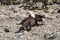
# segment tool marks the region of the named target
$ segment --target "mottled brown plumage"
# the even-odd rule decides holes
[[[30,26],[30,27],[34,25],[36,21],[35,22],[35,18],[34,18],[29,15],[30,16],[22,20],[23,21],[19,24],[26,26]]]
[[[37,15],[35,15],[35,20],[38,22],[44,21],[42,20],[43,16],[39,15],[35,14]]]

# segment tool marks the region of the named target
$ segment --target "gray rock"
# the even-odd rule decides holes
[[[41,9],[42,8],[44,4],[42,2],[38,2],[34,5],[37,5],[35,6],[39,8],[37,9]]]
[[[10,8],[9,6],[7,10],[9,10],[15,13],[16,13],[21,10],[20,9],[20,8],[12,6]]]
[[[46,33],[45,35],[44,33],[44,38],[47,39],[54,39],[58,36],[57,35],[56,33]]]
[[[58,9],[57,13],[60,13],[60,9]]]
[[[60,4],[60,0],[57,0],[57,3]]]
[[[53,4],[53,1],[52,0],[48,0],[47,3],[48,4]]]
[[[47,4],[53,4],[58,3],[59,5],[60,1],[60,0],[48,0]]]

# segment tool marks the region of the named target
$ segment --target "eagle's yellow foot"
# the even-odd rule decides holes
[[[14,26],[12,26],[18,28],[20,26],[16,25]]]
[[[34,30],[37,29],[37,25],[36,27],[35,25]]]
[[[32,30],[28,31],[31,32],[32,32]]]

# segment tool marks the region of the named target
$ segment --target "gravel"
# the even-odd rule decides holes
[[[44,23],[45,24],[37,27],[38,28],[32,27],[32,31],[31,32],[23,31],[25,32],[15,33],[21,26],[16,24],[19,23],[25,18],[28,16],[27,11],[31,11],[29,10],[24,10],[23,8],[19,8],[20,5],[14,5],[4,6],[0,6],[0,40],[51,40],[49,39],[54,40],[60,40],[60,13],[57,13],[58,9],[60,9],[59,5],[57,4],[53,4],[55,5],[47,5],[49,9],[46,11],[50,11],[47,13],[46,13],[42,10],[31,10],[35,13],[38,14],[45,15],[45,18],[43,18]],[[4,28],[5,30],[5,28],[10,30],[8,31],[10,32],[5,32]],[[15,9],[15,13],[14,11]],[[44,36],[45,34],[45,38]],[[14,6],[15,6],[15,7],[14,8]],[[12,7],[13,7],[13,8],[12,9]],[[52,38],[54,39],[51,39]]]

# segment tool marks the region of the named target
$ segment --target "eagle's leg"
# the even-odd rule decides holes
[[[17,32],[14,33],[18,33],[26,29],[23,28],[25,27],[20,27]]]
[[[28,26],[27,28],[26,26],[26,30],[29,32],[31,29],[32,28]]]
[[[29,32],[32,32],[31,25],[29,28]]]
[[[37,28],[39,24],[38,25],[37,20],[35,23],[34,30],[37,29]]]
[[[31,31],[31,26],[32,26],[29,21],[27,28],[26,26],[26,29],[28,32]]]

